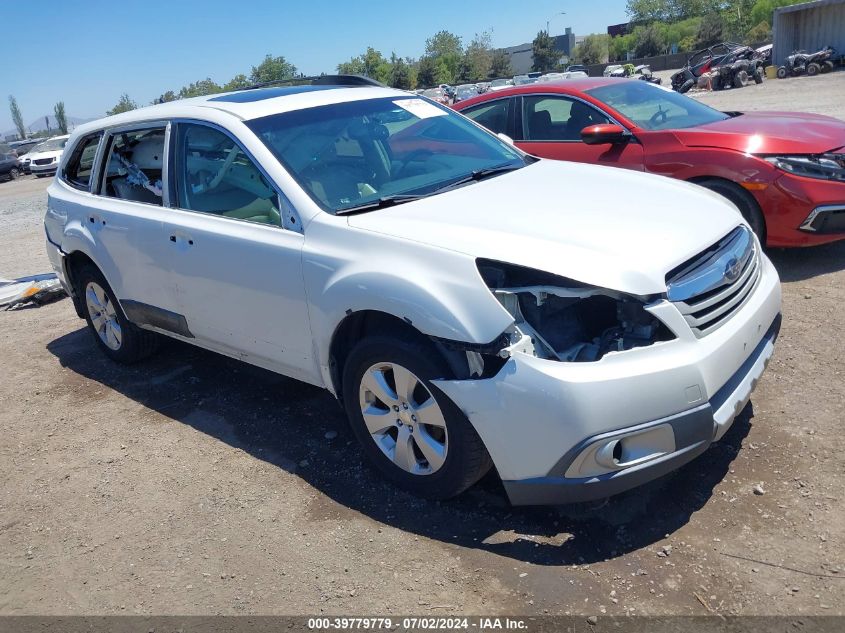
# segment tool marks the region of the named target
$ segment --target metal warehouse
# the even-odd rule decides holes
[[[780,65],[796,50],[815,51],[829,44],[841,52],[845,50],[845,0],[818,0],[810,2],[775,9],[773,23],[774,46],[773,53],[773,63]]]

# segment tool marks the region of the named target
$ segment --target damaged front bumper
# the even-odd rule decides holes
[[[519,353],[513,354],[493,378],[470,380],[441,380],[432,382],[461,408],[484,442],[514,505],[566,503],[606,497],[655,479],[692,460],[726,432],[748,400],[772,354],[780,323],[780,286],[776,271],[765,257],[758,286],[746,304],[719,329],[700,339],[690,332],[673,340],[609,355],[594,363],[571,363],[546,360]],[[667,302],[659,308],[663,321],[682,318],[675,307]]]

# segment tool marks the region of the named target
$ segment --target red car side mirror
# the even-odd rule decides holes
[[[625,129],[620,126],[612,124],[600,124],[586,127],[582,130],[581,135],[582,141],[586,144],[591,145],[627,143],[631,137]]]

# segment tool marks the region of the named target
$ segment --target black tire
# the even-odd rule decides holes
[[[742,187],[732,182],[718,179],[708,179],[695,183],[723,196],[736,205],[743,217],[750,226],[764,247],[766,243],[766,226],[765,219],[755,199]]]
[[[420,497],[432,499],[446,499],[456,496],[474,484],[490,469],[492,462],[478,434],[460,410],[446,395],[431,384],[432,379],[450,375],[441,355],[421,341],[395,338],[391,336],[371,336],[360,341],[349,354],[343,370],[343,401],[352,429],[369,461],[391,483]],[[405,368],[419,378],[434,398],[443,415],[448,435],[448,447],[443,465],[430,474],[413,474],[397,466],[379,447],[367,428],[361,411],[359,391],[365,372],[377,363],[392,363]]]
[[[47,174],[36,174],[36,177],[39,178],[43,178],[47,176]]]
[[[677,91],[681,94],[688,92],[695,84],[695,79],[690,79],[683,83]]]
[[[10,181],[16,180],[20,175],[20,171],[16,168],[12,168],[9,173],[9,177]]]
[[[816,63],[811,63],[807,65],[806,71],[808,76],[813,76],[817,75],[821,71],[821,67]]]
[[[81,267],[75,274],[75,289],[82,303],[86,322],[98,346],[105,355],[114,361],[123,364],[132,364],[149,356],[157,350],[160,339],[156,333],[144,330],[136,326],[127,320],[113,292],[101,272],[94,266],[89,264]],[[100,286],[107,296],[109,301],[115,308],[115,315],[121,331],[121,342],[118,349],[113,349],[107,346],[101,338],[92,322],[92,316],[86,302],[86,290],[92,282]]]
[[[782,66],[777,68],[777,72],[776,74],[778,79],[783,79],[787,78],[789,73],[786,67]]]
[[[765,78],[765,74],[762,68],[757,68],[754,74],[753,78],[755,83],[759,85],[763,83]]]
[[[822,63],[821,68],[821,72],[824,74],[831,72],[835,67],[832,61],[826,61]]]
[[[748,73],[744,70],[740,70],[735,74],[733,82],[736,88],[742,88],[746,86],[748,82]]]

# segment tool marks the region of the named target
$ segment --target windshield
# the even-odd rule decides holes
[[[68,138],[54,138],[43,142],[32,149],[32,153],[38,152],[53,151],[60,150],[64,148],[67,142]]]
[[[588,94],[616,110],[642,128],[646,130],[677,129],[688,128],[726,120],[729,116],[681,94],[664,90],[642,81],[630,80],[587,90]]]
[[[495,87],[504,86],[510,85],[510,80],[504,79],[496,79],[491,82],[491,86]]]
[[[354,101],[277,114],[247,122],[250,127],[311,197],[323,208],[334,213],[391,197],[430,195],[477,172],[504,166],[522,167],[527,163],[518,151],[449,109],[415,97],[396,97]]]

